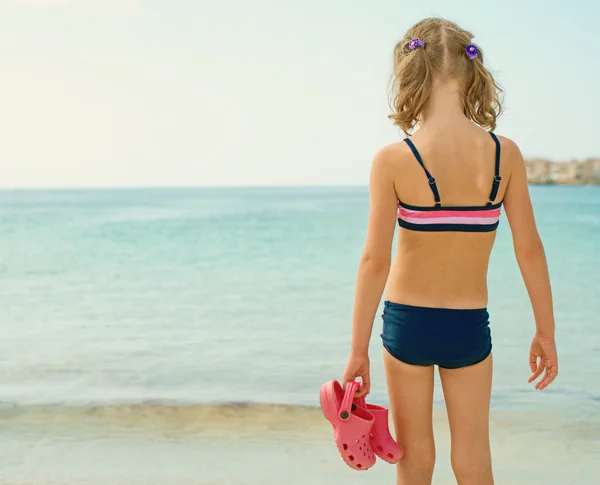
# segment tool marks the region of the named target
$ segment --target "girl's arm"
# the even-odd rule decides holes
[[[538,378],[545,369],[546,373],[544,377],[535,387],[542,390],[554,380],[558,372],[558,363],[554,338],[555,332],[555,325],[550,281],[544,248],[537,230],[528,188],[527,175],[523,158],[518,148],[512,141],[504,139],[503,147],[512,170],[504,199],[505,210],[511,229],[515,254],[532,306],[535,319],[536,331],[530,353],[530,365],[532,372],[529,383]]]
[[[371,169],[369,188],[370,194],[370,207],[366,243],[358,267],[353,316],[351,349],[350,357],[343,376],[344,383],[360,376],[363,382],[359,395],[369,394],[370,385],[368,350],[375,315],[381,299],[390,269],[392,244],[396,222],[398,202],[394,185],[394,167],[397,157],[392,148],[385,148],[374,157]]]

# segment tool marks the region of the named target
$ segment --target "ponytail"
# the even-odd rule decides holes
[[[503,91],[496,83],[492,75],[484,66],[481,52],[479,51],[478,57],[467,61],[472,72],[468,83],[465,90],[464,107],[465,115],[470,119],[482,127],[487,128],[491,131],[496,130],[496,121],[502,112],[502,107],[499,98],[499,94]]]
[[[406,133],[411,133],[417,122],[418,117],[431,93],[433,81],[433,67],[425,48],[408,49],[407,44],[401,45],[399,42],[394,51],[394,71],[392,91],[395,93],[391,102],[393,113],[388,117]]]

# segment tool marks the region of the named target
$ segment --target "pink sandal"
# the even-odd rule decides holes
[[[375,420],[371,432],[371,446],[378,457],[387,462],[393,464],[397,463],[402,457],[404,453],[402,448],[392,437],[389,430],[388,409],[384,407],[366,403],[364,395],[363,397],[354,399],[354,403],[357,409],[363,409],[372,414]]]
[[[320,404],[325,418],[332,424],[334,431],[334,438],[340,454],[347,465],[356,470],[367,470],[375,464],[376,459],[370,444],[370,435],[375,419],[371,413],[360,407],[353,405],[354,396],[359,387],[359,382],[347,382],[345,392],[337,380],[332,380],[322,385],[320,392]]]

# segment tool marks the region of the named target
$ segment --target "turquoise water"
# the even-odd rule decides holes
[[[318,388],[323,381],[339,376],[347,355],[355,273],[365,234],[368,196],[364,188],[199,189],[54,191],[0,191],[0,435],[3,443],[20,443],[21,448],[1,444],[0,478],[34,484],[69,479],[50,471],[53,453],[65,453],[72,433],[75,444],[86,439],[86,423],[102,409],[102,428],[135,428],[151,435],[158,419],[167,428],[201,420],[207,405],[232,402],[316,405]],[[534,392],[528,384],[528,348],[534,325],[528,299],[514,258],[507,221],[502,219],[489,273],[490,301],[495,360],[493,413],[523,432],[532,448],[549,440],[565,440],[583,470],[579,484],[598,473],[600,444],[600,187],[531,187],[540,232],[548,255],[555,300],[560,364],[560,377],[546,393]],[[380,322],[378,318],[373,337],[373,400],[386,403],[378,335]],[[34,442],[42,447],[35,474],[28,475],[24,450]],[[96,472],[81,470],[76,483],[92,483]],[[269,421],[269,408],[252,419]],[[99,454],[109,456],[116,448],[107,444]],[[202,483],[222,483],[214,473]],[[441,393],[436,389],[436,402],[441,410]],[[42,433],[48,449],[39,444]],[[165,413],[176,418],[163,422]]]

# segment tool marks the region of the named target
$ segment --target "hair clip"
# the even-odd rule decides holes
[[[415,48],[420,47],[424,48],[425,47],[425,43],[419,39],[418,38],[414,38],[409,44],[408,46],[411,51],[417,49]]]
[[[470,60],[477,58],[479,53],[479,49],[474,45],[471,44],[466,47],[466,53]]]

